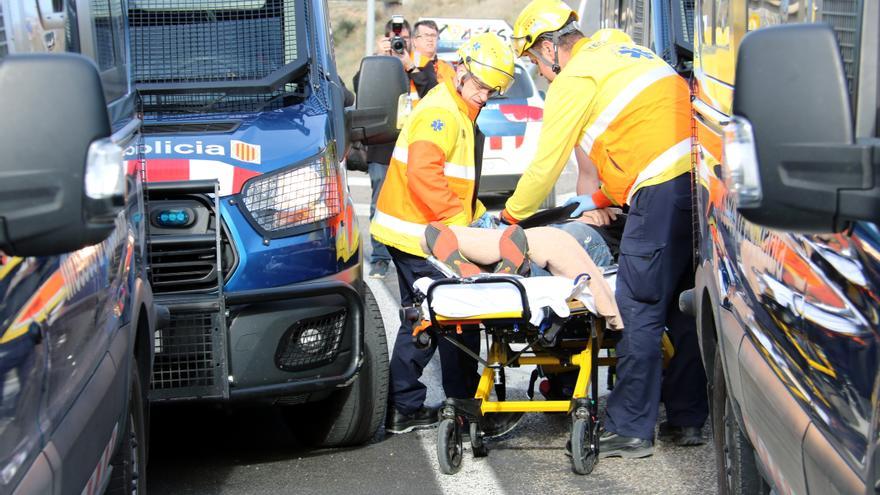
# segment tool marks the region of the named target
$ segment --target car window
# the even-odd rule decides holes
[[[515,76],[513,84],[504,95],[498,98],[523,98],[523,99],[532,97],[534,93],[531,77],[520,65],[515,65]]]

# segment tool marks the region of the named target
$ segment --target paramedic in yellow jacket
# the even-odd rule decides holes
[[[476,197],[476,180],[479,175],[481,136],[474,125],[478,113],[492,95],[504,92],[513,82],[514,58],[510,46],[493,33],[475,36],[459,49],[460,60],[453,79],[444,79],[423,98],[407,120],[397,141],[371,226],[371,234],[388,247],[397,270],[402,306],[413,305],[413,282],[422,277],[442,278],[441,274],[426,261],[426,254],[419,245],[428,223],[438,221],[451,225],[467,226],[482,216],[486,210]],[[427,389],[418,380],[436,348],[417,350],[412,342],[410,325],[403,322],[395,342],[390,363],[389,413],[385,428],[392,433],[402,433],[437,423],[437,410],[424,404]],[[444,339],[438,345],[441,356],[444,391],[448,397],[465,398],[473,396],[477,382],[477,363]],[[479,332],[464,332],[461,340],[471,349],[479,353]]]
[[[700,430],[707,417],[706,379],[698,349],[694,320],[678,311],[678,293],[693,286],[690,163],[690,102],[688,85],[660,57],[644,47],[635,45],[623,31],[603,30],[591,39],[579,32],[576,14],[561,0],[532,0],[521,13],[513,28],[513,45],[517,56],[528,56],[551,83],[546,96],[543,124],[536,154],[502,211],[502,219],[511,224],[532,214],[554,186],[573,150],[579,163],[578,195],[568,201],[578,205],[572,216],[602,207],[629,205],[629,214],[621,242],[616,297],[625,328],[618,347],[617,382],[608,400],[605,432],[600,439],[600,456],[644,457],[652,454],[655,427],[660,399],[666,404],[667,422],[660,424],[660,439],[683,445],[703,444]],[[665,373],[661,369],[660,341],[667,327],[676,352]]]

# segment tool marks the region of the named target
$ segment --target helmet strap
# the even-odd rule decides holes
[[[545,58],[539,51],[532,48],[528,50],[529,52],[545,65],[552,68],[550,69],[557,74],[562,70],[558,63],[558,50],[556,49],[556,45],[554,45],[554,62],[552,63]]]
[[[559,74],[561,70],[561,67],[559,63],[559,59],[558,50],[561,37],[572,32],[580,30],[577,21],[572,21],[558,30],[552,33],[550,42],[553,44],[554,52],[554,59],[552,64],[541,56],[532,52],[534,54],[544,63],[550,67],[555,74]]]

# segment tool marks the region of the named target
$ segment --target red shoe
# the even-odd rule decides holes
[[[427,245],[431,253],[439,260],[445,264],[458,275],[464,278],[480,274],[481,270],[474,264],[469,261],[461,254],[456,236],[449,227],[441,222],[432,222],[425,228],[425,237]]]
[[[495,267],[495,273],[500,273],[517,274],[525,276],[529,273],[529,266],[527,254],[528,250],[527,237],[523,229],[518,225],[510,225],[503,233],[499,242],[501,260]]]

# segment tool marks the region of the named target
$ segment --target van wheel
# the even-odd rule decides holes
[[[388,352],[383,321],[379,308],[369,288],[365,286],[364,316],[364,360],[358,376],[349,387],[335,392],[327,399],[293,408],[285,407],[282,412],[285,419],[297,438],[310,445],[321,447],[337,447],[363,444],[373,437],[385,417],[388,388]]]
[[[113,468],[107,492],[112,495],[135,494],[146,494],[146,436],[145,432],[143,391],[137,363],[134,359],[131,364],[128,408],[124,432],[118,448],[110,463]]]
[[[556,191],[554,186],[539,207],[540,210],[556,207]]]
[[[756,464],[754,449],[740,427],[734,415],[731,401],[727,393],[720,348],[716,347],[713,382],[712,420],[719,493],[723,495],[746,495],[767,493],[766,486],[761,477]]]

